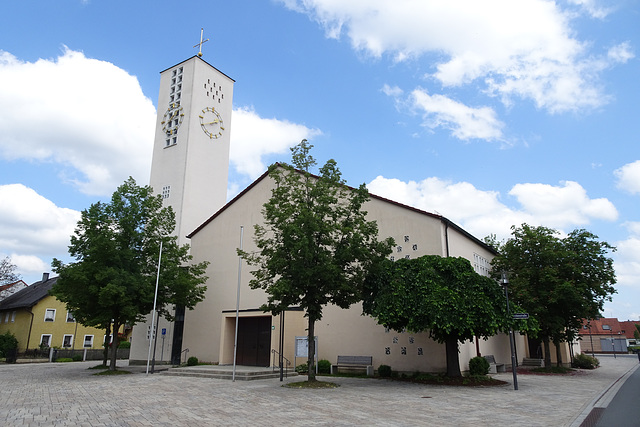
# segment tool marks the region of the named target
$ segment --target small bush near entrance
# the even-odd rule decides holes
[[[576,368],[585,369],[596,369],[599,365],[599,360],[596,358],[583,353],[575,356],[573,360],[572,367]]]
[[[194,366],[198,365],[198,358],[194,356],[192,356],[188,358],[187,363],[188,366]]]
[[[129,348],[131,347],[131,343],[128,341],[123,341],[118,343],[118,348],[126,349],[124,348]]]
[[[82,361],[83,356],[79,354],[76,354],[72,356],[72,360],[75,362],[80,361]]]
[[[297,366],[296,365],[295,371],[300,374],[307,373],[308,371],[308,367],[307,363],[304,363]]]
[[[18,339],[10,332],[8,331],[0,336],[0,358],[7,357],[8,350],[15,350],[18,346]]]
[[[392,370],[390,366],[386,365],[380,365],[378,369],[378,375],[381,377],[391,377],[392,373]]]
[[[318,361],[318,373],[321,374],[330,374],[331,370],[331,362],[323,359]]]
[[[488,374],[490,367],[489,363],[484,357],[478,356],[473,358],[469,362],[469,370],[471,376],[484,376]]]

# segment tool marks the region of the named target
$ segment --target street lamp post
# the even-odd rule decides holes
[[[509,332],[509,337],[511,354],[512,370],[513,376],[514,390],[518,390],[516,358],[514,348],[514,340],[513,329],[510,325]],[[508,284],[509,284],[506,273],[504,271],[502,275],[501,283],[505,290],[506,301],[507,309],[507,313],[510,323],[511,319],[509,304],[508,293]]]

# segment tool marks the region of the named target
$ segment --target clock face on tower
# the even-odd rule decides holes
[[[177,104],[171,103],[169,107],[165,113],[161,122],[163,131],[168,135],[177,134],[178,129],[182,122],[184,117],[183,108]]]
[[[222,136],[222,132],[224,131],[223,122],[221,115],[212,107],[204,108],[199,116],[201,126],[205,134],[211,139],[216,139]]]

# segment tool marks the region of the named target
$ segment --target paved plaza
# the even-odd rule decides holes
[[[294,425],[299,426],[428,426],[579,426],[593,407],[605,406],[627,376],[639,366],[636,355],[621,357],[600,357],[602,367],[593,371],[583,371],[571,376],[518,375],[519,391],[513,390],[511,373],[499,374],[494,377],[510,382],[506,386],[472,388],[423,385],[375,379],[331,378],[340,388],[316,390],[284,388],[278,379],[250,381],[237,381],[171,376],[160,373],[145,375],[140,367],[133,368],[139,373],[115,376],[94,376],[95,371],[86,369],[97,363],[91,362],[0,365],[0,426],[266,426]],[[304,377],[289,377],[285,382],[298,381]]]

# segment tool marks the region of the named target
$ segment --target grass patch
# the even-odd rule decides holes
[[[117,370],[113,371],[107,370],[103,370],[105,371],[95,373],[95,374],[92,375],[102,375],[107,376],[116,375],[120,375],[131,374],[131,372],[124,370]]]
[[[73,362],[73,359],[71,358],[59,358],[54,361],[57,363],[64,363]]]
[[[310,381],[312,382],[306,381],[294,382],[282,385],[284,387],[300,389],[319,389],[336,388],[340,386],[335,383],[323,381],[317,381]]]
[[[565,367],[560,367],[556,366],[554,367],[549,367],[537,368],[531,369],[532,372],[542,374],[568,374],[574,372],[574,369]]]

